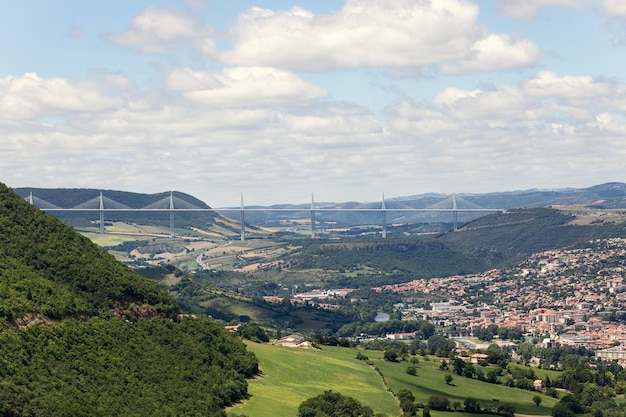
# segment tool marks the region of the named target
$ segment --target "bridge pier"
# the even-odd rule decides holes
[[[241,193],[240,217],[240,241],[245,241],[245,227],[244,208],[243,193]]]
[[[386,239],[387,224],[386,219],[386,214],[385,203],[384,192],[382,195],[381,213],[382,215],[382,239]]]
[[[100,235],[105,233],[104,218],[104,206],[103,195],[100,191],[99,202],[100,217],[99,222],[99,231]]]
[[[456,198],[456,194],[453,194],[453,205],[452,209],[453,213],[453,230],[456,231],[457,231],[458,227],[458,211]]]
[[[314,197],[312,192],[311,199],[311,238],[314,239],[316,238],[316,225],[315,212]]]
[[[174,208],[173,193],[174,192],[170,191],[169,205],[170,225],[170,236],[171,238],[175,237],[174,220]]]

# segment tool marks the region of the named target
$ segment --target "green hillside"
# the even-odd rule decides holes
[[[9,322],[29,314],[40,314],[56,319],[72,316],[101,314],[115,310],[119,312],[135,306],[148,305],[152,315],[163,315],[177,312],[178,308],[174,299],[161,290],[156,284],[144,279],[134,272],[120,264],[110,255],[102,251],[88,239],[75,232],[71,227],[31,206],[2,184],[0,188],[0,286],[0,318]]]
[[[265,344],[248,343],[249,348],[259,359],[263,374],[250,382],[251,398],[243,404],[232,407],[229,411],[251,417],[293,417],[297,416],[297,407],[306,399],[320,394],[327,390],[332,390],[357,399],[363,404],[369,406],[376,412],[384,412],[390,417],[399,416],[401,413],[397,399],[385,387],[380,377],[375,370],[364,362],[355,359],[357,349],[326,347],[321,351],[296,349]],[[382,358],[382,352],[375,351],[371,353]]]
[[[408,238],[382,240],[310,241],[302,243],[302,249],[288,258],[290,269],[357,270],[367,269],[387,273],[411,274],[430,277],[446,275],[463,274],[486,270],[493,264],[493,260],[483,254],[471,253],[461,246],[439,242],[429,237],[414,237]]]
[[[180,415],[225,416],[224,408],[247,397],[247,379],[258,371],[257,360],[237,336],[224,330],[223,323],[203,318],[182,318],[175,300],[157,285],[117,262],[112,255],[100,250],[90,241],[56,218],[47,215],[30,205],[5,186],[0,184],[0,416],[165,416]]]
[[[620,221],[605,222],[599,221],[594,224],[576,224],[576,218],[572,212],[550,208],[528,208],[524,209],[513,209],[503,213],[499,213],[483,217],[467,224],[457,232],[441,235],[437,240],[444,244],[453,245],[464,247],[469,251],[478,251],[488,254],[495,259],[500,259],[502,263],[508,263],[537,252],[579,244],[596,238],[621,237],[626,236],[626,226],[623,215]]]
[[[318,240],[300,241],[301,249],[285,257],[284,261],[291,271],[310,269],[339,272],[344,278],[335,279],[336,285],[349,286],[376,285],[406,281],[417,277],[433,277],[475,273],[507,265],[533,253],[580,244],[593,239],[626,236],[626,225],[624,216],[612,218],[608,221],[584,222],[569,212],[550,208],[530,208],[512,210],[483,217],[467,224],[457,231],[444,233],[436,236],[415,236],[385,239],[366,239]],[[356,274],[356,279],[349,279]]]

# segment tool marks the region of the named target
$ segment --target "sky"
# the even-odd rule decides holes
[[[308,202],[313,194],[319,202],[370,201],[430,192],[469,193],[590,186],[613,181],[626,182],[626,0],[166,0],[150,1],[50,0],[0,1],[0,182],[12,187],[96,188],[148,193],[174,190],[192,194],[214,207],[239,206],[242,192],[246,206]]]

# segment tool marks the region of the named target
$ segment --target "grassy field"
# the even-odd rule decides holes
[[[412,376],[406,373],[407,362],[395,363],[381,361],[376,363],[384,375],[388,386],[395,392],[401,389],[409,389],[415,394],[416,401],[426,403],[431,395],[439,395],[447,397],[453,405],[457,401],[461,404],[469,397],[476,398],[483,407],[496,402],[509,404],[515,407],[517,413],[531,415],[550,415],[552,407],[556,404],[557,400],[542,394],[542,403],[538,407],[533,401],[533,397],[539,393],[487,383],[453,374],[453,380],[450,385],[445,383],[446,372],[439,369],[439,360],[426,361],[421,359],[417,366],[417,376]]]
[[[357,399],[363,404],[368,405],[376,412],[384,412],[391,417],[400,415],[399,403],[387,389],[378,373],[364,362],[356,360],[357,349],[326,347],[321,351],[303,350],[264,344],[248,343],[248,348],[258,356],[263,375],[249,382],[250,399],[246,403],[230,408],[227,412],[237,415],[242,414],[251,417],[277,416],[292,417],[297,416],[297,408],[301,402],[326,390],[332,390]],[[539,393],[482,382],[455,375],[451,384],[445,384],[445,371],[440,371],[438,359],[426,360],[422,357],[417,365],[418,372],[415,377],[406,373],[409,362],[392,363],[382,360],[382,351],[362,351],[383,374],[388,388],[395,393],[404,388],[412,391],[418,402],[426,403],[431,395],[447,396],[453,406],[456,401],[461,406],[468,396],[477,399],[483,407],[495,403],[506,403],[515,407],[516,413],[529,415],[548,416],[557,400],[541,394],[542,402],[538,407],[533,401],[533,396]],[[455,411],[454,417],[475,417],[479,415]],[[446,412],[431,411],[433,417],[451,416]]]
[[[264,374],[249,383],[249,391],[252,396],[245,404],[235,406],[228,410],[229,413],[244,414],[250,417],[293,417],[297,416],[297,408],[304,400],[322,393],[326,390],[332,390],[357,399],[362,403],[369,406],[376,412],[383,412],[391,416],[400,416],[399,403],[384,387],[381,379],[372,367],[361,361],[355,359],[357,351],[353,349],[326,347],[321,351],[295,349],[264,344],[248,343],[249,349],[256,354]],[[382,352],[372,352],[372,356],[382,356]]]

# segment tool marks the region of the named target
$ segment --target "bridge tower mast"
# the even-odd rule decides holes
[[[100,220],[99,225],[99,231],[100,235],[105,233],[104,220],[104,205],[103,196],[102,192],[100,192],[99,201]]]
[[[170,237],[175,237],[174,224],[174,208],[173,193],[174,192],[170,191],[169,205],[170,221]]]
[[[240,217],[240,239],[241,241],[245,241],[245,227],[244,210],[244,206],[243,193],[241,193]]]
[[[458,225],[458,212],[457,205],[456,194],[453,194],[453,208],[452,206],[453,214],[453,227],[454,231],[457,231]]]
[[[385,201],[384,192],[382,195],[381,213],[382,215],[382,239],[386,239],[387,224],[386,217]]]
[[[311,201],[311,238],[314,239],[316,238],[316,224],[315,213],[314,196],[312,192]]]

